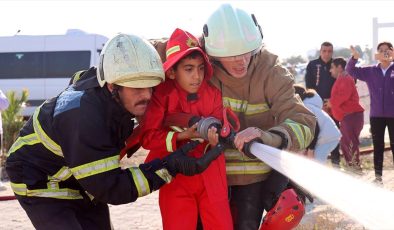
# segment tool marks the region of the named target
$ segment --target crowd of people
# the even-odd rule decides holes
[[[253,155],[249,148],[251,143],[258,142],[280,149],[303,154],[325,165],[329,154],[334,167],[346,167],[358,173],[362,170],[359,155],[359,137],[363,124],[363,108],[360,104],[354,78],[367,82],[371,96],[371,111],[370,118],[374,149],[375,182],[382,183],[382,168],[384,144],[384,129],[388,126],[392,150],[394,143],[394,83],[393,46],[388,42],[379,43],[376,58],[380,63],[370,67],[355,67],[359,55],[354,48],[348,63],[343,57],[333,58],[333,45],[328,42],[322,43],[319,58],[310,62],[307,67],[304,86],[294,84],[294,77],[280,63],[279,57],[264,48],[262,29],[254,15],[225,3],[211,14],[203,28],[201,39],[177,27],[168,40],[156,41],[152,44],[136,35],[119,34],[108,41],[101,52],[99,66],[80,72],[70,81],[70,85],[56,97],[46,101],[39,107],[21,130],[17,139],[8,152],[6,166],[14,193],[36,229],[111,229],[108,205],[128,203],[159,189],[159,202],[164,229],[290,229],[296,226],[304,214],[300,199],[291,199],[300,195],[290,180]],[[122,169],[119,164],[119,153],[132,154],[141,146],[149,151],[145,162],[137,167]],[[287,222],[275,217],[284,214],[295,217]],[[346,162],[341,166],[339,148]]]

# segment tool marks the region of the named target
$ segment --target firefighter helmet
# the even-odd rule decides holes
[[[298,225],[302,218],[305,213],[305,209],[303,204],[293,189],[287,189],[281,194],[278,200],[275,205],[272,209],[268,211],[264,218],[262,225],[261,224],[260,230],[273,230],[277,229],[286,230],[290,230],[294,228]]]
[[[122,86],[134,88],[146,88],[155,86],[164,80],[164,73],[160,57],[158,53],[150,43],[139,37],[134,35],[119,34],[108,41],[100,54],[100,62],[97,71],[97,77],[101,87],[103,87],[105,83],[111,83]]]
[[[208,55],[214,57],[225,57],[236,56],[252,52],[256,52],[260,50],[262,46],[262,41],[263,37],[261,29],[254,15],[237,8],[233,8],[230,4],[223,4],[210,16],[206,24],[204,25],[203,32],[205,44],[205,48]]]

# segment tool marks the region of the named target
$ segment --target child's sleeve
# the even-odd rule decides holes
[[[140,139],[142,147],[148,150],[157,150],[161,152],[173,152],[176,148],[176,137],[179,134],[163,126],[164,119],[167,111],[166,108],[166,103],[167,97],[162,97],[154,93],[149,104],[142,122],[141,135]]]
[[[220,120],[221,122],[223,119],[223,103],[222,98],[221,91],[215,88],[214,87],[214,92],[213,108],[214,108],[212,112],[212,116]]]

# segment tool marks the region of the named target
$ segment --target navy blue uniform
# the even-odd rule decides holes
[[[6,169],[11,181],[11,186],[19,201],[27,213],[36,229],[111,229],[107,203],[114,204],[122,204],[134,201],[139,197],[150,193],[165,183],[154,173],[134,167],[122,170],[119,165],[119,154],[124,145],[126,139],[132,132],[134,127],[133,116],[118,103],[113,98],[107,87],[100,88],[96,78],[96,68],[90,68],[77,83],[71,85],[56,97],[45,102],[37,110],[21,130],[18,138],[7,154]]]
[[[336,79],[332,77],[330,72],[331,64],[331,60],[327,63],[325,63],[319,56],[319,59],[317,59],[313,60],[308,63],[306,71],[305,80],[306,88],[311,89],[315,89],[316,91],[323,100],[325,99],[329,99],[331,94],[331,89]]]

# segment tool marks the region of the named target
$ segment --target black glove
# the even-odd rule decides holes
[[[200,173],[204,171],[210,164],[214,160],[220,155],[224,148],[221,144],[216,145],[216,146],[207,152],[200,158],[196,158],[190,157],[186,155],[188,148],[189,143],[182,147],[172,154],[163,159],[163,162],[169,173],[173,176],[180,173],[187,176],[192,176]],[[184,147],[187,151],[183,150]]]
[[[148,182],[152,192],[158,189],[165,184],[170,182],[172,179],[171,175],[168,174],[168,171],[163,168],[163,164],[161,160],[160,159],[156,159],[154,160],[144,164],[139,165],[140,170],[141,170],[147,179]]]
[[[175,165],[175,161],[179,158],[186,158],[195,159],[187,156],[186,155],[188,152],[196,147],[200,143],[197,141],[193,141],[184,145],[180,148],[162,160],[156,159],[150,162],[143,164],[139,165],[140,170],[142,171],[147,179],[151,189],[151,192],[158,189],[166,183],[169,183],[172,179],[178,172],[178,170],[176,170],[170,166],[171,170],[167,169],[168,162],[170,162],[170,165]]]

